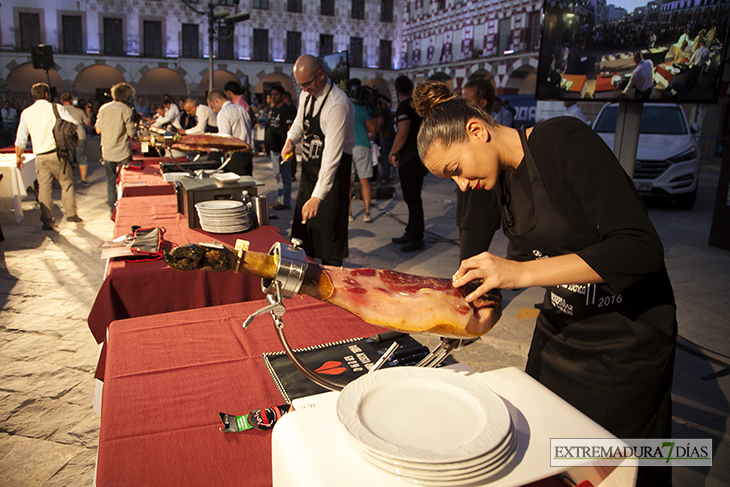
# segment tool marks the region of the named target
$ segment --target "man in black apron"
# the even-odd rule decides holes
[[[287,140],[281,153],[284,158],[292,157],[296,143],[303,140],[302,163],[302,172],[294,215],[291,237],[302,240],[303,248],[309,257],[321,259],[323,264],[339,266],[348,254],[348,211],[349,183],[354,143],[354,109],[348,96],[327,77],[320,61],[313,56],[303,55],[298,58],[294,66],[293,74],[302,91],[297,116],[287,136]]]

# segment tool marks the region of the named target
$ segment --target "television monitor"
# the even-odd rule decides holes
[[[324,66],[326,75],[336,84],[342,88],[344,88],[345,84],[349,78],[349,64],[348,51],[346,50],[322,56],[320,58]]]
[[[607,101],[672,102],[717,103],[725,63],[727,57],[728,25],[730,2],[717,2],[699,9],[666,10],[660,2],[645,0],[612,0],[603,4],[594,0],[545,0],[536,94],[537,100],[569,100],[573,99]]]

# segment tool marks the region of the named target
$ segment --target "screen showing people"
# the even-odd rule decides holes
[[[662,5],[646,0],[615,0],[608,6],[592,2],[569,2],[565,0],[545,0],[538,73],[537,100],[597,99],[603,101],[677,101],[715,103],[719,94],[723,64],[728,55],[726,47],[730,2],[716,2],[697,9],[680,8],[677,1]]]

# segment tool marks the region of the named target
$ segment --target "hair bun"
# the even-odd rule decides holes
[[[414,87],[412,107],[422,118],[431,110],[440,104],[455,98],[456,94],[452,93],[444,83],[437,81],[427,81]]]

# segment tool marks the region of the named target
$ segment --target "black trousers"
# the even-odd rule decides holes
[[[413,240],[422,240],[424,236],[425,225],[422,199],[421,195],[424,178],[428,171],[420,162],[413,162],[409,163],[398,165],[399,177],[404,200],[407,205],[409,211],[408,222],[404,232]]]

